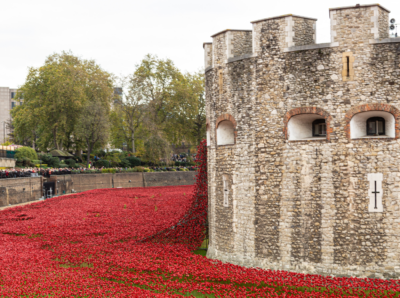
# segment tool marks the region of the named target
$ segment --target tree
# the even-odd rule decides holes
[[[38,147],[43,151],[53,147],[57,149],[64,148],[68,150],[73,146],[77,151],[82,146],[82,142],[77,135],[75,127],[86,103],[94,99],[107,110],[109,108],[113,87],[113,80],[110,74],[104,71],[93,60],[84,60],[72,55],[72,53],[63,52],[59,54],[55,54],[48,57],[44,65],[38,68],[30,68],[26,81],[19,90],[17,96],[24,99],[24,104],[12,110],[12,115],[14,119],[15,135],[18,140],[26,139],[37,140]]]
[[[112,117],[112,121],[115,129],[114,134],[119,140],[128,140],[131,145],[131,151],[136,154],[135,137],[137,132],[141,124],[144,113],[144,101],[140,91],[137,90],[138,86],[136,77],[134,75],[129,78],[125,78],[121,80],[121,85],[124,87],[127,83],[125,82],[129,81],[128,90],[127,94],[124,98],[120,97],[114,101],[114,109]]]
[[[172,108],[172,112],[173,116],[167,127],[167,132],[172,132],[176,135],[169,137],[175,139],[176,143],[184,139],[191,142],[193,144],[199,145],[206,135],[206,117],[204,91],[204,75],[201,73],[193,73],[195,74],[186,73],[173,82],[173,87],[174,91],[173,100],[176,104]]]
[[[15,157],[16,159],[21,160],[24,158],[28,158],[31,160],[37,160],[38,158],[37,154],[35,150],[29,147],[21,147],[16,150]]]
[[[96,145],[99,146],[106,144],[109,136],[109,121],[107,111],[107,109],[99,103],[95,101],[90,101],[84,106],[81,114],[78,120],[77,129],[77,136],[83,139],[87,147],[87,168],[89,165],[90,155]]]
[[[127,143],[131,151],[136,152],[138,144],[144,145],[146,151],[150,150],[149,144],[156,144],[166,147],[161,150],[167,152],[170,143],[177,143],[184,141],[199,144],[206,134],[206,124],[204,90],[204,75],[200,73],[188,74],[183,74],[176,68],[171,60],[165,59],[160,59],[155,56],[147,55],[135,68],[133,74],[122,80],[121,86],[126,92],[126,96],[115,101],[114,108],[111,114],[112,128],[112,145],[121,148],[123,143]],[[155,152],[143,154],[153,156]]]

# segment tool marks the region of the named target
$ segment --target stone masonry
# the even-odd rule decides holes
[[[287,15],[255,21],[252,30],[226,30],[212,36],[213,42],[204,44],[207,112],[207,126],[211,137],[208,151],[210,244],[208,257],[246,266],[326,275],[389,278],[400,278],[400,45],[400,38],[389,38],[388,27],[389,11],[378,4],[330,9],[331,29],[331,43],[316,44],[316,19]],[[395,136],[351,138],[350,123],[357,115],[374,112],[390,114],[394,121]],[[288,122],[300,115],[311,115],[325,119],[327,130],[326,138],[288,140]],[[383,173],[382,196],[383,212],[369,212],[369,187],[368,174]],[[234,145],[217,145],[217,127],[221,121],[232,121],[234,129]]]

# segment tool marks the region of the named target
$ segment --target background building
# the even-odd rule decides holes
[[[16,96],[17,89],[12,89],[8,87],[0,87],[0,139],[0,143],[4,143],[7,139],[10,132],[8,126],[7,128],[7,123],[11,118],[11,110],[16,106],[22,104],[22,101],[17,101]]]

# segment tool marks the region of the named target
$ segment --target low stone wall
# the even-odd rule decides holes
[[[99,174],[84,174],[68,175],[52,176],[49,178],[36,177],[8,179],[0,179],[0,207],[24,203],[37,200],[43,196],[43,182],[54,182],[56,188],[55,195],[69,194],[75,192],[81,192],[94,189],[113,188],[147,187],[156,186],[166,186],[191,185],[195,183],[196,172],[172,172],[150,173],[137,173]]]
[[[113,180],[114,184],[114,188],[121,188],[138,187],[142,187],[144,186],[143,173],[142,173],[136,172],[138,173],[122,173],[114,174]]]
[[[89,190],[98,189],[109,188],[113,188],[113,174],[78,174],[76,175],[70,175],[72,178],[72,186],[71,186],[75,193],[76,192],[81,192]],[[61,176],[55,176],[58,177],[63,177]]]
[[[0,181],[0,207],[23,203],[32,201],[37,200],[42,197],[43,177],[31,177],[29,178],[2,179]]]
[[[14,168],[16,164],[16,160],[12,158],[5,158],[1,157],[0,160],[0,165],[1,169],[3,167],[10,168]]]
[[[191,185],[195,183],[196,172],[192,171],[193,172],[163,172],[143,173],[144,187],[159,186],[164,186],[187,185]]]
[[[56,193],[57,195],[75,192],[81,192],[89,190],[107,188],[120,188],[141,187],[162,186],[191,185],[195,183],[196,172],[193,171],[189,172],[162,172],[144,173],[140,172],[130,173],[104,174],[77,174],[69,175],[51,176],[47,181],[54,181],[56,186]]]

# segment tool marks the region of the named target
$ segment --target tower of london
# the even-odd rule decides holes
[[[377,4],[330,8],[331,43],[316,44],[316,19],[291,14],[252,21],[252,30],[225,30],[212,36],[212,43],[204,43],[207,121],[210,244],[207,257],[242,265],[297,272],[367,277],[400,278],[400,272],[400,38],[389,38],[389,10]]]

